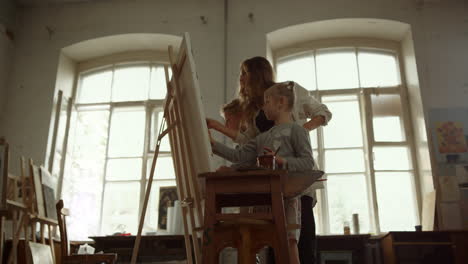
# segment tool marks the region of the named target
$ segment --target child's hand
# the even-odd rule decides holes
[[[213,119],[207,118],[206,119],[207,125],[209,129],[214,129],[219,131],[221,129],[219,128],[223,126],[219,121]]]
[[[276,163],[281,166],[285,165],[284,164],[284,159],[278,155],[275,155],[275,152],[271,149],[267,147],[264,147],[264,155],[268,155],[275,156]]]

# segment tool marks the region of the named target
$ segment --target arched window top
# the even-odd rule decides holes
[[[309,90],[326,90],[383,87],[395,87],[401,84],[400,70],[398,63],[398,54],[395,50],[364,47],[348,47],[319,48],[282,57],[277,59],[277,73],[278,81],[285,81],[289,80],[296,81]]]
[[[145,62],[116,64],[89,71],[84,72],[80,74],[76,98],[77,104],[108,103],[115,102],[134,101],[161,100],[165,98],[166,94],[166,83],[164,69],[164,65],[159,63]]]

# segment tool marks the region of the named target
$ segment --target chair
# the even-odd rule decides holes
[[[99,264],[103,263],[110,264],[116,263],[117,258],[117,254],[113,253],[98,254],[90,255],[80,255],[74,254],[70,255],[70,246],[67,234],[66,221],[66,216],[69,216],[69,210],[64,207],[63,200],[59,200],[56,205],[58,222],[60,235],[61,239],[61,264]]]
[[[198,176],[206,179],[206,186],[203,246],[203,264],[211,264],[218,263],[219,254],[224,247],[233,247],[238,249],[239,263],[248,264],[255,264],[255,255],[263,246],[270,246],[275,250],[275,263],[289,263],[289,249],[287,237],[287,230],[298,229],[300,225],[287,225],[285,219],[285,211],[283,201],[283,197],[295,197],[324,174],[320,171],[312,171],[304,175],[289,174],[283,170],[259,170],[243,172],[225,172],[203,173]],[[263,205],[271,206],[271,212],[260,213],[221,214],[221,209],[225,207],[254,206]]]

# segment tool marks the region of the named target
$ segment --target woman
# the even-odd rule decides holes
[[[230,138],[235,142],[239,144],[244,144],[257,135],[266,131],[273,127],[274,123],[266,118],[265,114],[262,110],[264,93],[268,88],[275,84],[273,68],[267,59],[263,57],[254,57],[244,61],[241,65],[239,83],[239,97],[243,109],[242,124],[240,130],[229,129],[219,122],[211,119],[207,119],[208,128],[217,130]],[[294,82],[294,92],[296,95],[292,116],[295,122],[299,124],[309,131],[311,131],[322,125],[326,125],[331,118],[332,114],[325,105],[321,103],[311,96],[307,90],[298,84]],[[315,196],[315,189],[323,188],[322,182],[316,182],[301,198],[301,212],[302,216],[301,233],[298,246],[299,250],[300,263],[315,263],[315,223],[312,209],[316,202]]]

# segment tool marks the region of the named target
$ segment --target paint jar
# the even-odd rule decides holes
[[[343,225],[343,229],[344,235],[349,235],[351,234],[350,229],[350,225],[349,221],[345,221]]]
[[[263,155],[257,157],[257,166],[262,168],[275,170],[276,168],[276,157],[272,155]]]

